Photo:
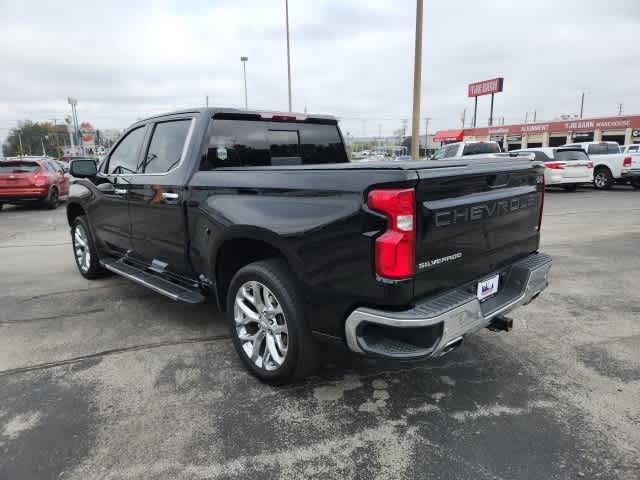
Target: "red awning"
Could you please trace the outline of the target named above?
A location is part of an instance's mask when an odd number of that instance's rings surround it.
[[[464,130],[444,130],[438,131],[434,137],[433,136],[433,141],[441,142],[448,141],[462,141],[464,137]]]

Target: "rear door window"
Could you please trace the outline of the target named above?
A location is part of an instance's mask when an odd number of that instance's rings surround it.
[[[250,166],[305,165],[349,162],[337,125],[288,122],[275,122],[255,120],[213,119],[209,128],[206,155],[201,166],[202,171],[216,168]]]
[[[607,144],[607,153],[612,154],[619,154],[620,152],[620,150],[619,145],[615,144]]]
[[[182,157],[188,133],[192,120],[191,119],[179,120],[156,123],[146,156],[144,173],[165,173],[171,170],[178,165]]]

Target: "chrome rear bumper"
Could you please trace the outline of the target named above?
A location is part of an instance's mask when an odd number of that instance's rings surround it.
[[[354,310],[346,319],[345,330],[348,347],[354,352],[406,359],[439,356],[449,351],[450,347],[459,344],[463,336],[490,325],[493,319],[531,301],[548,286],[548,277],[552,262],[551,256],[539,253],[529,256],[495,273],[501,273],[500,289],[496,295],[480,302],[475,293],[476,281],[423,300],[410,309],[402,311],[388,311],[362,307]]]

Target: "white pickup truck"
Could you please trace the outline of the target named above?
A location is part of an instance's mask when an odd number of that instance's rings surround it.
[[[593,183],[595,188],[601,190],[610,188],[615,183],[627,183],[631,181],[634,186],[638,185],[637,180],[633,180],[632,169],[632,165],[636,164],[636,168],[640,169],[640,153],[623,153],[618,143],[609,141],[601,142],[584,142],[568,144],[563,147],[579,147],[585,150],[594,164],[594,176]]]
[[[630,145],[626,145],[621,147],[623,153],[625,157],[630,156],[631,158],[631,167],[630,171],[631,177],[630,182],[633,187],[640,190],[640,144],[632,144]]]

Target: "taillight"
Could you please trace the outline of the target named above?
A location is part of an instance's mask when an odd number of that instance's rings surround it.
[[[565,169],[565,166],[566,164],[562,162],[547,162],[546,164],[545,162],[545,167],[550,169],[561,170]]]
[[[34,178],[34,184],[36,187],[40,187],[48,185],[47,184],[47,177],[44,175],[36,175]]]
[[[630,157],[625,157],[623,160],[623,168],[630,168],[632,164],[632,157],[628,156]]]
[[[594,167],[593,162],[592,163],[591,161],[587,163],[587,168],[593,169],[592,168]]]
[[[380,276],[395,279],[410,278],[414,273],[416,236],[415,231],[416,218],[415,211],[415,189],[384,189],[374,190],[369,193],[367,204],[373,210],[386,214],[388,221],[387,231],[376,239],[375,254],[376,271]]]

